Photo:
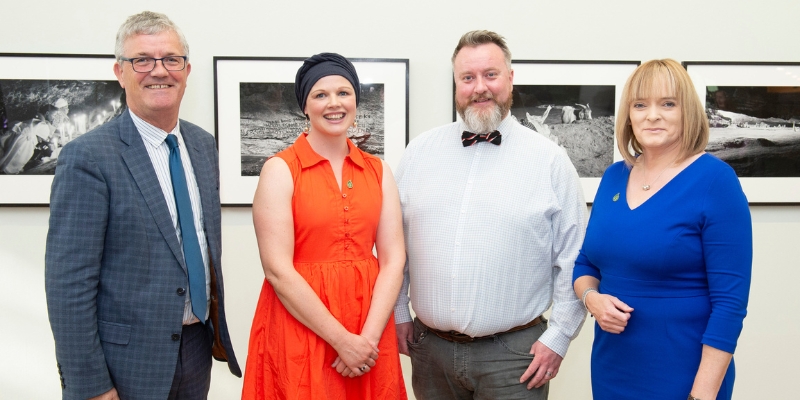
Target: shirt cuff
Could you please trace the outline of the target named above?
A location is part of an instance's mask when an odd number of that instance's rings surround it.
[[[563,333],[560,329],[551,326],[542,334],[538,340],[547,347],[559,355],[564,359],[571,341],[569,337]]]
[[[412,322],[412,318],[410,312],[409,306],[406,304],[402,305],[396,305],[394,312],[395,324],[399,324],[403,323]]]

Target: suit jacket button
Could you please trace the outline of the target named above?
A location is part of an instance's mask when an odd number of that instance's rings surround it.
[[[184,296],[186,292],[186,291],[183,287],[177,289],[177,294],[180,296]]]
[[[180,334],[176,334],[178,333],[174,334],[173,333],[171,337],[173,341],[176,341],[180,340]]]

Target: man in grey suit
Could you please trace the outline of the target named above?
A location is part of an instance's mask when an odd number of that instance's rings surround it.
[[[51,193],[51,212],[46,254],[46,291],[49,317],[54,337],[64,399],[205,399],[208,395],[212,357],[227,362],[232,374],[242,376],[233,351],[225,317],[221,260],[221,236],[218,157],[213,136],[199,127],[177,118],[191,66],[188,62],[188,44],[177,26],[163,14],[145,12],[129,17],[117,33],[115,73],[126,94],[128,110],[115,119],[67,144],[60,154]]]

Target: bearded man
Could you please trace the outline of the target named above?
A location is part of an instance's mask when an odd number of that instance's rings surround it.
[[[395,309],[399,350],[411,357],[413,390],[417,399],[547,399],[550,380],[556,377],[571,340],[577,336],[585,318],[585,309],[571,288],[572,266],[583,240],[586,221],[586,207],[577,172],[563,149],[518,123],[510,114],[513,84],[512,57],[503,37],[491,31],[471,31],[461,37],[452,58],[456,88],[455,101],[461,120],[420,134],[406,149],[396,175],[402,204],[407,256],[404,284]],[[409,297],[417,317],[412,320],[409,308]],[[553,305],[549,321],[541,315]]]

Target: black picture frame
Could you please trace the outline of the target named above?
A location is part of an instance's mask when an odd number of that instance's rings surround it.
[[[722,159],[734,168],[750,203],[781,204],[800,204],[800,62],[683,61],[683,65],[691,78],[701,100],[705,100],[705,106],[711,127],[710,138],[706,151]]]
[[[622,89],[627,79],[642,62],[638,61],[577,60],[512,60],[514,92],[514,103],[511,110],[512,115],[522,123],[535,131],[539,125],[547,131],[542,134],[565,148],[578,171],[587,203],[593,202],[603,171],[612,163],[621,159],[614,136],[615,118],[619,105]],[[585,111],[578,116],[582,108],[576,104],[588,105],[592,110],[587,115],[596,114],[589,120]],[[576,118],[565,124],[560,116],[564,111]],[[590,144],[585,143],[586,131],[596,134]],[[453,122],[458,119],[454,100],[453,107]],[[574,129],[582,131],[580,135],[570,132]],[[452,88],[455,94],[455,81]]]
[[[126,109],[124,93],[113,72],[114,55],[100,54],[0,53],[0,142],[0,206],[48,206],[56,159],[61,147],[67,142],[114,117]]]
[[[214,56],[215,129],[220,158],[220,192],[222,205],[231,206],[251,206],[260,167],[267,158],[291,144],[302,131],[303,116],[297,105],[293,85],[296,73],[305,58],[293,57],[242,57]],[[409,59],[373,58],[350,58],[358,72],[362,90],[357,131],[365,134],[364,144],[356,143],[364,150],[382,157],[392,168],[396,167],[409,140],[408,116],[409,88]]]

